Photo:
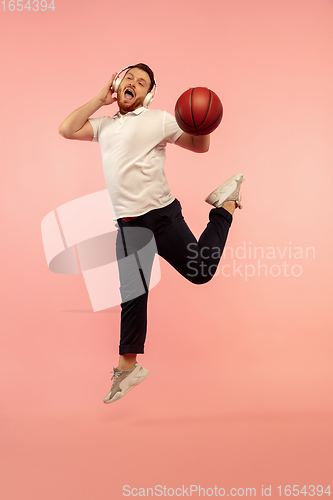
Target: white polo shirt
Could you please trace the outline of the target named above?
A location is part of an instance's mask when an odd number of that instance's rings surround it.
[[[169,205],[175,198],[171,193],[163,168],[166,155],[166,144],[175,142],[183,133],[175,119],[170,113],[160,110],[151,110],[141,107],[122,116],[119,112],[111,117],[89,118],[90,122],[94,131],[93,141],[98,141],[101,149],[104,175],[110,196],[114,214],[114,220],[142,215],[151,210]]]

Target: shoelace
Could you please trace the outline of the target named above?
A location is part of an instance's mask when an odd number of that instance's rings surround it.
[[[117,371],[113,370],[113,374],[111,378],[111,383],[113,380],[112,387],[115,382],[116,382],[118,377],[120,376],[122,372],[121,371]],[[112,371],[108,372],[111,373],[112,373]]]
[[[114,378],[114,381],[116,381],[118,377],[122,375],[123,373],[127,371],[129,372],[133,371],[133,370],[137,364],[135,364],[132,370],[127,370],[115,371],[114,367],[113,370],[113,372],[111,371],[108,373],[113,373],[113,374],[111,378],[111,382]]]

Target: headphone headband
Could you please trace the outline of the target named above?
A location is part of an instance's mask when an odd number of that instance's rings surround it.
[[[153,85],[153,86],[150,92],[148,92],[143,102],[143,106],[148,107],[152,102],[156,95],[157,91],[157,86],[156,81],[154,78]],[[124,68],[119,72],[117,74],[112,84],[113,91],[117,93],[120,84],[123,78],[119,78],[119,75],[128,69],[130,69],[137,66],[130,65],[132,66],[127,66]],[[154,92],[152,95],[152,91],[154,87]]]

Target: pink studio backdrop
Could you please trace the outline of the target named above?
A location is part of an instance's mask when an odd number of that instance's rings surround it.
[[[256,488],[257,496],[263,496],[261,488],[271,487],[271,498],[280,498],[277,487],[288,485],[329,485],[332,480],[332,263],[332,206],[333,4],[331,0],[225,0],[152,2],[148,0],[121,3],[55,0],[55,11],[9,11],[9,2],[0,5],[1,40],[2,292],[1,365],[1,500],[124,499],[124,488],[200,486],[204,488]],[[179,95],[191,86],[208,86],[220,96],[225,110],[222,124],[213,134],[209,153],[199,155],[168,145],[166,172],[172,192],[181,202],[185,219],[197,238],[207,225],[209,208],[203,198],[234,173],[244,172],[243,211],[236,210],[225,253],[214,280],[200,287],[191,284],[161,259],[161,279],[150,293],[146,353],[138,361],[151,371],[145,383],[112,406],[101,401],[109,389],[112,366],[117,365],[120,317],[120,305],[94,312],[82,275],[54,274],[48,269],[41,236],[41,222],[48,213],[73,200],[106,189],[98,144],[65,140],[57,134],[59,124],[71,112],[94,97],[118,69],[141,60],[154,68],[159,93],[151,108],[172,111]],[[96,116],[110,115],[116,111],[115,105],[100,109]]]

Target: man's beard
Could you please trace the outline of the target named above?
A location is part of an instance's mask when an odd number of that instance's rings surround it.
[[[133,111],[138,108],[142,106],[142,103],[138,101],[138,100],[135,96],[131,101],[127,102],[122,98],[122,91],[119,90],[117,94],[117,99],[119,110],[127,113]]]

